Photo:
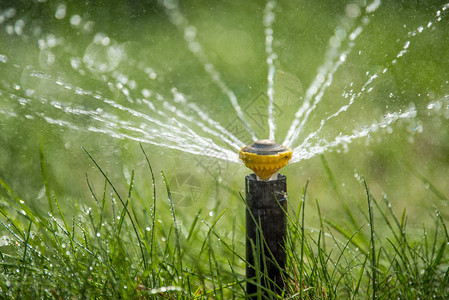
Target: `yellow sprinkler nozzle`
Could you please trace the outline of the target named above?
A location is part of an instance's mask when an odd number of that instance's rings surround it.
[[[239,152],[239,158],[244,162],[245,166],[253,170],[256,175],[263,180],[267,180],[287,164],[292,156],[292,150],[271,140],[259,140],[252,144],[241,148]]]

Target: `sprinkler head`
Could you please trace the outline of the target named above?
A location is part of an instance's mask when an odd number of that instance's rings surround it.
[[[288,163],[292,156],[292,150],[271,140],[259,140],[252,144],[241,148],[239,152],[239,158],[244,162],[245,166],[251,169],[261,179],[266,181]]]

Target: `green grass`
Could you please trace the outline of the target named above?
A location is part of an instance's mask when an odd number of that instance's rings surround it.
[[[142,147],[143,154],[148,162],[148,178],[153,184],[152,199],[145,199],[135,188],[133,171],[125,193],[114,183],[91,154],[86,151],[87,157],[96,167],[104,183],[101,189],[93,185],[90,179],[85,177],[93,199],[82,199],[75,203],[76,211],[65,212],[60,204],[68,200],[52,191],[51,182],[47,180],[45,158],[42,150],[40,156],[48,208],[33,207],[31,199],[22,199],[19,191],[14,191],[4,179],[0,179],[1,191],[0,216],[0,292],[3,298],[109,298],[228,299],[245,297],[245,258],[241,245],[245,230],[226,209],[209,222],[202,217],[200,209],[187,225],[182,211],[173,203],[170,188],[164,175],[157,177]],[[345,209],[345,214],[337,220],[327,219],[321,212],[318,198],[315,212],[309,203],[306,184],[297,207],[289,207],[286,247],[287,265],[284,274],[285,294],[278,296],[268,290],[258,298],[315,299],[413,299],[424,298],[447,299],[449,295],[449,257],[447,249],[449,236],[445,220],[436,208],[433,218],[434,224],[429,227],[409,229],[405,210],[399,214],[393,210],[390,201],[385,195],[381,201],[374,198],[365,179],[360,187],[366,191],[365,205],[354,209],[346,203],[347,196],[339,188],[334,175],[323,156],[322,158],[329,180]],[[165,181],[166,193],[164,198],[156,193],[156,181]],[[305,223],[305,215],[314,214],[319,216],[318,226]],[[223,236],[221,228],[229,228],[231,233]],[[168,205],[170,213],[163,212],[162,207]],[[244,202],[242,198],[241,205],[244,214]]]
[[[246,132],[239,133],[241,125],[226,95],[189,50],[183,35],[170,21],[160,5],[114,0],[106,1],[65,1],[68,15],[62,20],[55,19],[57,1],[3,1],[0,15],[11,5],[17,14],[0,25],[0,54],[8,58],[0,64],[0,298],[212,298],[245,298],[245,204],[240,195],[247,170],[242,166],[146,144],[148,157],[135,142],[89,131],[90,126],[110,130],[108,124],[49,105],[55,101],[68,108],[103,111],[136,128],[157,129],[145,119],[113,108],[98,99],[78,93],[77,87],[154,118],[154,112],[139,101],[145,88],[161,96],[188,116],[195,115],[173,99],[173,88],[185,94],[189,102],[199,105],[216,121],[247,143],[251,140]],[[317,107],[305,125],[301,140],[320,127],[320,122],[349,102],[342,92],[359,91],[372,74],[380,74],[372,84],[373,90],[358,97],[350,109],[328,122],[318,138],[328,141],[379,121],[387,113],[406,109],[413,103],[417,109],[417,117],[375,132],[370,138],[352,141],[348,149],[341,147],[282,169],[288,177],[289,200],[286,283],[286,298],[391,299],[448,298],[448,204],[447,175],[449,155],[448,59],[448,10],[441,11],[442,20],[437,22],[443,2],[384,1],[371,17]],[[180,1],[181,12],[196,30],[203,49],[237,99],[260,139],[268,135],[266,116],[259,116],[255,99],[266,100],[267,74],[263,13],[266,2],[208,1]],[[278,142],[282,142],[296,112],[331,48],[329,39],[338,32],[346,36],[366,22],[347,16],[348,4],[370,3],[374,1],[277,1],[273,26],[274,48],[276,53],[275,102],[280,110],[276,120]],[[78,66],[99,32],[123,46],[127,56],[113,72],[101,74],[91,72],[85,63]],[[189,208],[179,206],[179,189],[169,182],[186,171],[198,180],[203,192]],[[47,65],[41,45],[54,37],[59,43],[50,49],[57,61]],[[151,98],[156,110],[169,113],[160,121],[167,125],[176,114],[165,109],[162,101]],[[75,125],[77,129],[45,121],[45,116]],[[121,73],[129,83],[130,103],[124,92]],[[75,27],[70,21],[76,14],[83,19],[82,27]],[[157,80],[147,78],[146,66],[157,72]],[[194,117],[191,129],[200,134],[203,130]],[[391,64],[409,40],[408,52]],[[439,101],[440,109],[427,109],[432,102]],[[17,33],[20,23],[25,24],[23,36]],[[423,25],[421,34],[409,36]],[[222,138],[212,138],[221,146]],[[120,125],[119,133],[129,131]]]

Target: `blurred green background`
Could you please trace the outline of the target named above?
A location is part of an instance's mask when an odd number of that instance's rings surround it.
[[[44,211],[47,205],[39,155],[39,143],[43,150],[49,183],[69,213],[76,213],[75,205],[91,205],[92,199],[86,183],[86,173],[96,190],[102,191],[103,179],[81,147],[86,149],[125,194],[132,170],[136,171],[136,191],[151,202],[151,178],[138,142],[134,140],[113,138],[113,135],[88,131],[92,127],[129,134],[125,127],[110,129],[109,125],[85,115],[70,113],[56,106],[108,113],[143,130],[151,131],[153,125],[144,119],[110,107],[101,100],[106,98],[167,123],[174,117],[160,100],[152,101],[156,109],[167,113],[165,120],[138,100],[151,90],[153,100],[158,94],[177,109],[195,117],[190,110],[173,100],[173,89],[184,94],[189,102],[196,103],[225,128],[238,132],[243,143],[251,143],[228,99],[204,69],[204,65],[192,53],[182,31],[173,24],[164,7],[175,7],[175,1],[1,1],[0,7],[0,175],[25,201]],[[363,29],[356,39],[344,63],[336,72],[320,103],[310,117],[298,142],[319,127],[319,122],[349,102],[342,94],[353,89],[356,94],[374,73],[379,75],[370,86],[372,91],[363,93],[346,112],[326,123],[318,138],[333,141],[339,134],[346,135],[380,120],[389,112],[404,111],[412,105],[416,106],[417,118],[397,122],[349,145],[348,149],[338,147],[323,154],[343,197],[339,197],[327,173],[320,155],[285,167],[282,172],[288,176],[289,198],[294,207],[306,182],[310,180],[308,199],[320,201],[323,215],[336,218],[343,212],[342,200],[356,210],[365,204],[365,192],[360,181],[364,176],[376,199],[386,194],[398,210],[407,209],[411,222],[418,225],[429,220],[435,205],[447,215],[449,148],[449,42],[449,14],[442,1],[384,1],[374,13],[366,13],[367,1],[278,1],[274,8],[273,45],[276,55],[275,95],[276,141],[282,141],[305,94],[327,57],[339,57],[352,41],[347,37],[359,27]],[[247,119],[259,138],[267,138],[267,69],[265,48],[264,1],[180,1],[178,9],[196,32],[196,39],[224,82],[236,95]],[[158,200],[166,197],[160,170],[164,171],[174,193],[174,199],[186,221],[202,207],[204,215],[213,216],[228,207],[232,212],[224,218],[237,217],[243,227],[244,205],[238,193],[244,193],[244,176],[251,172],[242,165],[143,143],[156,174]],[[221,145],[221,141],[202,132],[193,122],[189,125],[195,131]],[[405,54],[392,63],[407,42],[411,42]],[[305,218],[316,220],[314,209]],[[168,209],[168,203],[162,201],[161,208]]]

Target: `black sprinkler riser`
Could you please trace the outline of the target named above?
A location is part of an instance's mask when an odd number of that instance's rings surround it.
[[[284,245],[286,236],[286,223],[287,199],[286,195],[287,189],[286,176],[278,174],[276,180],[264,181],[258,180],[255,174],[246,175],[246,200],[247,204],[246,217],[246,257],[247,261],[246,272],[247,279],[257,281],[256,277],[255,262],[260,262],[259,270],[262,274],[266,274],[268,278],[261,277],[261,285],[280,294],[284,288],[284,284],[281,271],[285,269],[286,254]],[[251,300],[256,298],[249,295],[257,294],[257,285],[247,282],[247,292]],[[259,244],[260,249],[255,250],[253,247]],[[259,257],[253,257],[256,252]],[[262,246],[262,240],[266,241]],[[263,239],[259,238],[263,235]],[[259,250],[263,248],[263,252]]]

